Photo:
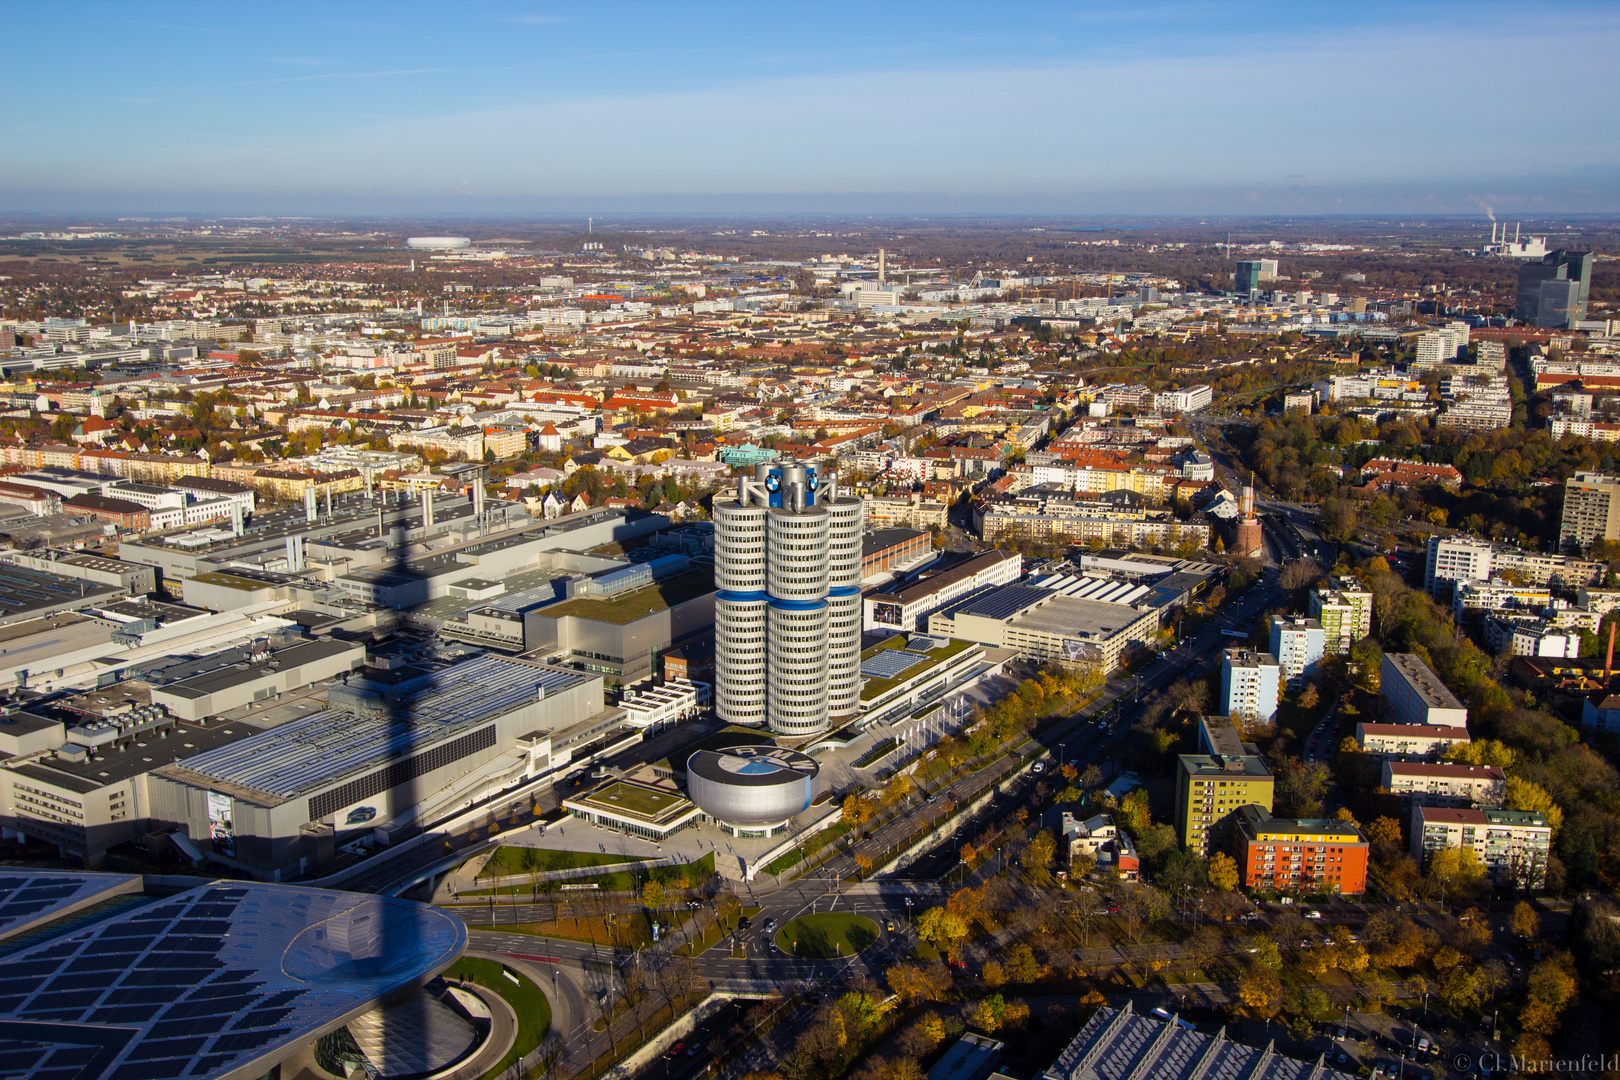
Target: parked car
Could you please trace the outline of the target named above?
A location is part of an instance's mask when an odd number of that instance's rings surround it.
[[[683,1042],[676,1042],[668,1051],[669,1058],[679,1058],[686,1052],[686,1044]]]
[[[947,966],[952,970],[959,971],[966,970],[967,966],[965,962],[959,959],[952,958],[947,960]]]
[[[1311,920],[1321,920],[1322,916],[1321,912],[1315,909],[1308,911],[1304,914],[1304,918]]]

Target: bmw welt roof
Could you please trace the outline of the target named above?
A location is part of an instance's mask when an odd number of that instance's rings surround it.
[[[586,676],[506,657],[484,656],[435,672],[423,685],[391,707],[380,704],[375,712],[357,713],[341,708],[323,710],[164,769],[179,779],[202,778],[218,789],[252,801],[256,792],[269,806],[314,791],[352,773],[369,770],[467,733],[511,709],[584,681]]]
[[[811,756],[798,751],[766,744],[737,746],[714,750],[701,750],[693,754],[688,762],[687,770],[713,782],[732,785],[757,786],[794,783],[819,774],[819,764]]]
[[[110,897],[141,890],[144,881],[139,876],[104,873],[54,873],[15,868],[0,871],[0,938],[8,938],[42,921],[58,917]]]
[[[384,897],[257,883],[218,882],[153,903],[7,957],[0,967],[0,1069],[5,1075],[95,1080],[250,1080],[313,1040],[371,1009],[381,997],[429,978],[462,954],[468,933],[458,918],[425,905]]]

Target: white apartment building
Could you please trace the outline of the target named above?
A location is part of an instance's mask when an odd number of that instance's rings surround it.
[[[873,529],[892,527],[904,527],[927,529],[936,525],[944,529],[948,524],[948,505],[941,500],[923,497],[915,492],[908,497],[876,497],[866,499],[867,527]]]
[[[1372,594],[1355,579],[1344,578],[1331,581],[1329,586],[1315,590],[1308,597],[1309,616],[1321,626],[1324,637],[1324,652],[1337,655],[1347,655],[1355,643],[1371,634]]]
[[[1465,728],[1429,725],[1368,723],[1357,723],[1356,738],[1359,751],[1374,757],[1407,760],[1439,760],[1452,746],[1472,742]]]
[[[1227,715],[1241,715],[1271,721],[1276,715],[1282,670],[1274,656],[1245,649],[1228,649],[1223,654],[1221,670],[1221,712]]]
[[[1491,579],[1495,550],[1491,543],[1468,536],[1459,535],[1451,537],[1431,537],[1428,544],[1425,578],[1425,589],[1431,597],[1440,600],[1449,598],[1457,581],[1486,581]]]
[[[1212,387],[1201,384],[1183,389],[1160,392],[1154,396],[1154,407],[1161,412],[1193,412],[1208,408],[1212,403]]]
[[[1565,658],[1574,658],[1580,655],[1580,633],[1577,629],[1538,618],[1492,618],[1485,623],[1484,634],[1488,647],[1498,653],[1506,646],[1513,655]]]
[[[1290,686],[1296,686],[1307,677],[1316,675],[1324,652],[1325,637],[1322,626],[1314,619],[1293,619],[1273,614],[1270,623],[1270,636],[1271,654],[1278,662],[1282,676]]]
[[[1620,539],[1620,479],[1596,473],[1581,473],[1566,479],[1561,529],[1563,544],[1583,549],[1599,539]]]
[[[1457,351],[1450,334],[1442,330],[1426,332],[1419,335],[1417,342],[1416,355],[1411,367],[1424,367],[1455,363],[1457,356]]]
[[[1386,760],[1382,768],[1381,787],[1410,805],[1494,808],[1502,806],[1505,800],[1505,773],[1500,767],[1472,765],[1456,762],[1409,762]]]
[[[1523,888],[1535,888],[1544,885],[1552,830],[1545,817],[1538,812],[1425,806],[1420,805],[1413,808],[1410,844],[1411,853],[1425,868],[1435,852],[1450,847],[1460,848],[1472,854],[1483,866],[1492,884]]]
[[[1459,728],[1466,728],[1467,710],[1417,654],[1385,653],[1380,674],[1380,696],[1388,716],[1394,723],[1412,725],[1432,725]]]
[[[1526,586],[1508,583],[1498,577],[1487,581],[1463,581],[1456,584],[1452,600],[1454,618],[1461,621],[1466,611],[1504,612],[1508,611],[1529,612],[1543,611],[1552,605],[1553,598],[1550,590],[1543,586]]]

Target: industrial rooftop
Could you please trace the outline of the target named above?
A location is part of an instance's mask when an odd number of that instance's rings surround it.
[[[1128,1000],[1120,1009],[1100,1008],[1039,1080],[1128,1080],[1150,1076],[1155,1080],[1350,1080],[1349,1076],[1327,1067],[1323,1059],[1304,1061],[1277,1053],[1270,1043],[1262,1050],[1227,1039],[1224,1028],[1209,1036],[1176,1024],[1135,1014]]]
[[[1009,621],[1009,626],[1020,629],[1079,637],[1106,638],[1142,618],[1142,611],[1123,604],[1083,599],[1059,594],[1045,603],[1022,612]]]
[[[242,743],[195,758],[169,774],[184,782],[200,782],[244,798],[272,805],[325,787],[344,776],[380,767],[469,732],[479,724],[526,703],[586,680],[584,675],[497,656],[484,656],[434,673],[397,705],[365,716],[341,708],[323,710],[281,725]]]

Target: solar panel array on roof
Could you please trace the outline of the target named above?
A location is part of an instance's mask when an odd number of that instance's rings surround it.
[[[862,661],[860,668],[861,674],[871,678],[891,679],[924,661],[926,657],[896,649],[887,649]]]
[[[465,948],[466,928],[455,917],[417,903],[355,894],[273,885],[221,883],[186,892],[13,955],[0,968],[0,1064],[5,1074],[83,1080],[204,1080],[259,1066],[243,1075],[257,1075],[286,1053],[448,964]]]
[[[1134,1013],[1129,1002],[1119,1009],[1100,1008],[1060,1054],[1056,1062],[1042,1074],[1041,1080],[1131,1080],[1148,1076],[1160,1080],[1351,1080],[1347,1075],[1327,1067],[1321,1054],[1309,1062],[1278,1053],[1269,1044],[1263,1050],[1226,1039],[1224,1027],[1212,1035],[1202,1034],[1184,1020],[1161,1020]]]
[[[1076,598],[1123,604],[1132,604],[1149,592],[1149,586],[1120,581],[1110,578],[1063,574],[1059,575],[1047,575],[1030,582],[1033,586]]]
[[[234,744],[192,758],[184,767],[190,772],[286,799],[313,791],[342,776],[402,758],[459,735],[498,715],[586,680],[583,674],[538,666],[502,657],[482,656],[434,673],[423,688],[381,715],[359,715],[343,709],[328,709],[287,723]]]
[[[993,619],[1004,619],[1049,598],[1051,594],[1049,590],[1009,584],[970,596],[966,601],[948,608],[944,613],[948,618],[960,615],[970,615]]]
[[[30,924],[103,895],[109,895],[138,888],[140,879],[129,875],[96,873],[47,873],[12,869],[0,873],[0,937],[14,933]]]

